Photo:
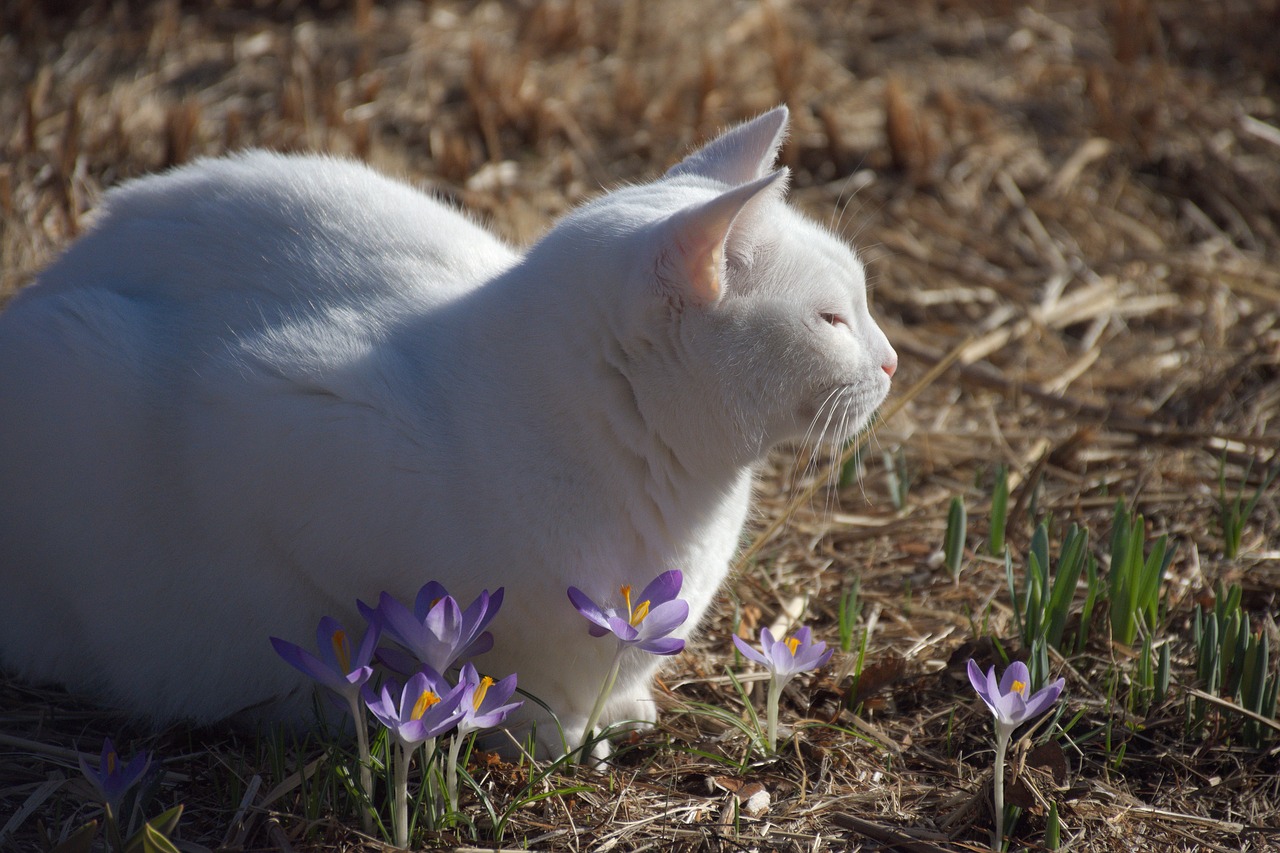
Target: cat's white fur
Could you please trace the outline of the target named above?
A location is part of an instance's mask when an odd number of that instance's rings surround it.
[[[517,670],[520,684],[554,708],[571,739],[581,730],[614,649],[613,639],[593,639],[565,596],[572,584],[604,604],[670,568],[683,570],[691,616],[679,635],[692,633],[724,578],[746,517],[753,465],[774,444],[822,430],[834,441],[863,426],[887,392],[896,357],[867,310],[862,266],[844,243],[785,204],[785,172],[772,169],[788,116],[779,108],[727,133],[652,183],[620,189],[574,211],[522,255],[428,195],[341,160],[257,153],[212,160],[126,184],[108,194],[93,228],[0,313],[0,663],[27,678],[57,682],[155,720],[213,721],[255,706],[287,719],[310,712],[309,686],[267,643],[270,634],[305,643],[323,613],[357,626],[356,598],[374,602],[383,589],[409,602],[422,582],[436,578],[465,604],[481,589],[506,588],[492,651],[476,662],[498,677]],[[659,659],[631,654],[602,721],[654,718],[650,683]],[[544,722],[540,739],[554,751],[559,738]]]

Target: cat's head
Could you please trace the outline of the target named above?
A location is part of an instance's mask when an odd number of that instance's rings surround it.
[[[721,135],[654,182],[613,192],[583,210],[583,220],[570,228],[627,255],[619,290],[594,283],[592,292],[618,351],[616,369],[625,379],[647,426],[678,452],[697,458],[732,457],[736,464],[757,458],[776,443],[807,438],[841,442],[865,426],[885,397],[898,359],[868,311],[864,267],[846,243],[785,203],[788,170],[774,168],[777,151],[785,135],[788,113],[782,106]],[[606,238],[598,233],[603,222],[615,232]]]

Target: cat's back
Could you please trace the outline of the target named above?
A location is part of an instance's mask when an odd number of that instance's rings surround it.
[[[330,157],[253,151],[229,157],[203,160],[170,172],[131,181],[107,193],[87,232],[16,303],[89,290],[107,291],[131,298],[190,306],[210,299],[225,303],[253,302],[260,313],[277,306],[287,311],[305,311],[327,303],[357,305],[389,298],[428,304],[465,292],[515,262],[511,248],[447,205],[407,184],[387,178],[360,163]]]

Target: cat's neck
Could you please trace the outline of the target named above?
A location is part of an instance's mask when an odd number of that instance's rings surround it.
[[[453,377],[466,377],[466,405],[458,405],[455,416],[470,419],[458,431],[485,437],[486,448],[471,447],[496,461],[505,457],[508,471],[526,470],[533,461],[541,471],[554,468],[573,478],[575,488],[605,496],[626,495],[626,511],[648,542],[684,542],[707,527],[722,523],[726,503],[744,508],[750,482],[749,454],[726,443],[690,447],[655,426],[656,420],[646,412],[633,384],[628,357],[615,334],[616,324],[598,292],[604,285],[580,279],[580,270],[564,269],[558,257],[534,252],[454,305],[422,321],[431,328],[405,328],[404,345],[425,348],[419,363],[431,371],[444,364]],[[521,458],[536,449],[540,459]]]

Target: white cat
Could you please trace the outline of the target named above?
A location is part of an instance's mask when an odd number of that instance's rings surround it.
[[[581,731],[616,643],[592,637],[565,595],[571,584],[603,604],[618,604],[623,583],[640,588],[665,569],[681,569],[691,616],[676,637],[692,633],[724,579],[747,513],[753,465],[775,444],[817,431],[838,442],[864,426],[887,392],[897,357],[867,311],[863,267],[842,241],[788,207],[783,198],[788,173],[772,169],[788,117],[780,107],[721,136],[652,183],[618,189],[572,212],[525,253],[517,253],[447,206],[359,165],[323,157],[248,153],[134,181],[108,194],[94,226],[0,315],[0,663],[24,677],[59,683],[154,720],[214,721],[247,709],[294,720],[311,711],[310,686],[272,651],[269,634],[305,642],[322,614],[357,627],[356,599],[375,601],[384,590],[408,602],[426,580],[437,579],[466,605],[482,588],[507,590],[491,651],[475,663],[497,676],[518,671],[520,685],[553,707],[568,734]],[[623,672],[601,722],[654,718],[650,681],[661,659],[636,652]],[[548,752],[560,749],[559,735],[544,720],[538,735]]]

